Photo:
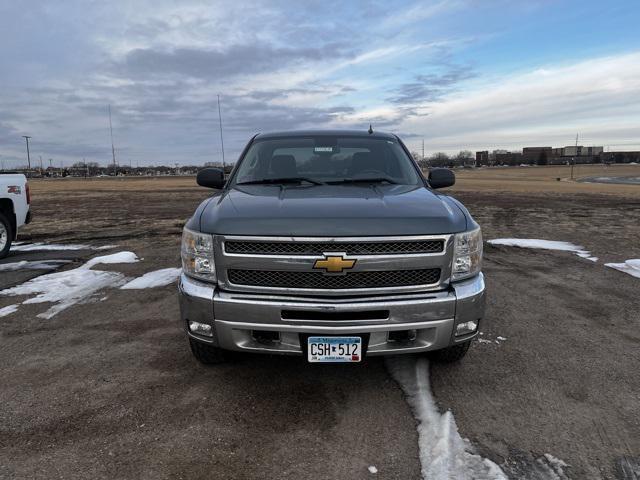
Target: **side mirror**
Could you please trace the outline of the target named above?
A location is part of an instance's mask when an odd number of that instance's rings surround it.
[[[196,180],[198,185],[203,187],[215,189],[220,189],[224,187],[225,182],[224,178],[224,174],[222,170],[215,168],[204,168],[198,172]]]
[[[432,189],[437,189],[442,188],[449,187],[455,184],[455,175],[453,171],[449,169],[445,168],[435,168],[430,170],[428,178],[428,181]]]

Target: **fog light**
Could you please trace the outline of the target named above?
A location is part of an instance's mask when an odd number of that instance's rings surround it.
[[[475,321],[467,321],[469,322],[459,323],[456,327],[456,336],[458,336],[475,332],[477,328],[477,322]]]
[[[388,340],[401,343],[408,343],[416,340],[417,334],[417,330],[413,329],[414,330],[408,330],[390,331],[388,334]]]
[[[192,333],[200,335],[212,337],[213,335],[213,330],[211,325],[197,322],[193,321],[189,321],[189,329]]]

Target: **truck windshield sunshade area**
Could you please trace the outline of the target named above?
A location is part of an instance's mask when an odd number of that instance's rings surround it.
[[[413,163],[397,140],[389,138],[355,137],[343,136],[315,136],[311,137],[298,137],[258,139],[253,143],[241,161],[231,185],[255,184],[302,183],[319,184],[380,183],[410,185],[422,185],[422,181]]]

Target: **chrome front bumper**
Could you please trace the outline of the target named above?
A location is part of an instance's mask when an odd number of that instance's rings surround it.
[[[209,284],[196,281],[182,274],[179,286],[181,318],[187,333],[191,338],[229,350],[248,351],[259,353],[292,354],[303,354],[300,341],[301,334],[333,335],[338,334],[369,334],[367,355],[378,355],[408,353],[440,349],[469,339],[477,335],[477,331],[457,338],[454,334],[457,324],[472,321],[478,323],[484,317],[485,299],[485,286],[483,274],[456,284],[444,291],[396,295],[370,296],[344,299],[255,294],[222,291]],[[302,317],[309,317],[309,313],[347,314],[364,311],[389,311],[387,318],[372,320],[299,320],[291,317],[283,318],[282,310],[300,312]],[[188,324],[189,320],[214,326],[213,338],[197,335],[189,331]],[[408,341],[399,342],[389,339],[389,331],[411,331],[415,338]],[[279,341],[259,342],[254,335],[256,331],[279,332]]]

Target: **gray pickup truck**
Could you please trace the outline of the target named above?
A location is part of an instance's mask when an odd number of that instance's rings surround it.
[[[485,308],[485,285],[482,270],[482,238],[480,228],[460,202],[436,190],[453,185],[456,177],[449,169],[432,169],[426,179],[400,139],[395,134],[353,131],[303,131],[258,134],[249,141],[227,181],[221,170],[209,168],[198,172],[198,185],[219,190],[199,206],[184,228],[181,249],[183,272],[179,285],[181,317],[195,358],[208,365],[229,359],[229,351],[302,355],[310,362],[359,362],[367,356],[425,352],[440,361],[456,361],[464,356],[477,333]]]

